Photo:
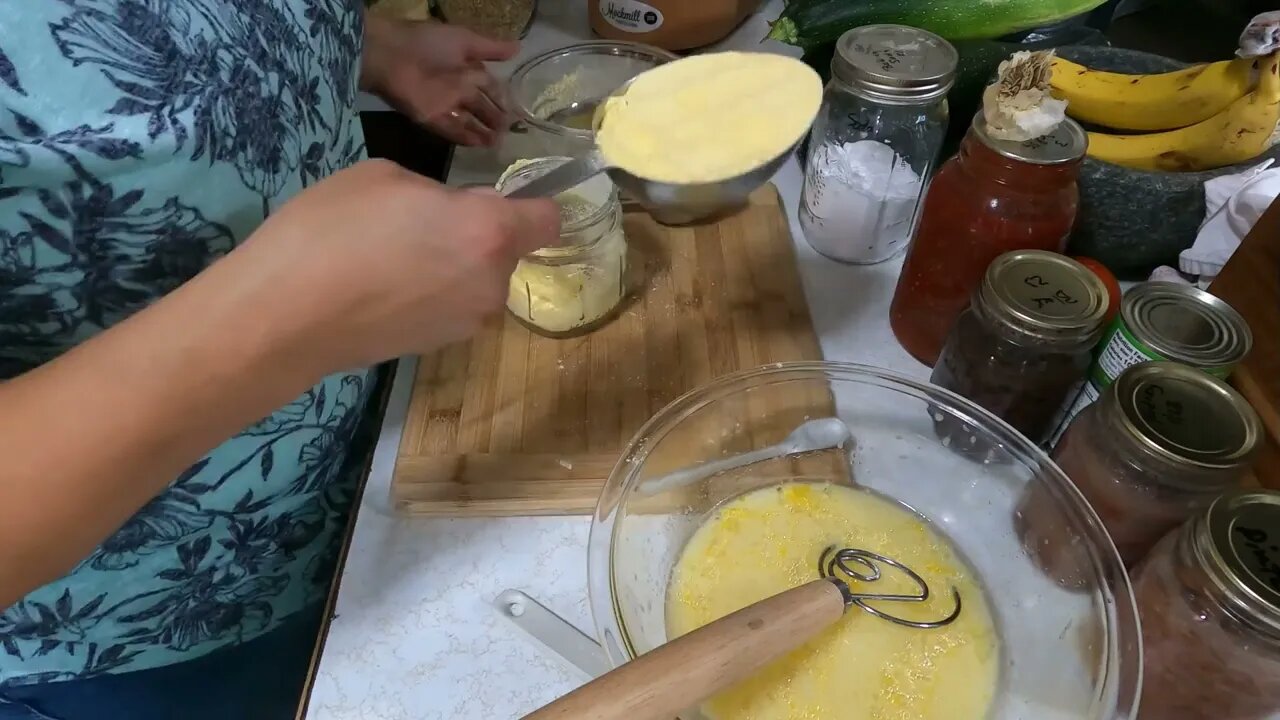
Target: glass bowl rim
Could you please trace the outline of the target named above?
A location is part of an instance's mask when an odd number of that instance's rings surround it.
[[[842,361],[787,361],[728,373],[680,395],[646,421],[622,450],[603,487],[591,520],[588,542],[588,598],[597,640],[612,668],[638,657],[618,606],[612,553],[622,499],[629,495],[645,457],[674,426],[702,408],[749,387],[760,378],[845,380],[903,393],[924,400],[941,402],[946,410],[991,432],[1019,462],[1045,470],[1038,476],[1054,488],[1094,542],[1090,543],[1106,606],[1113,610],[1101,618],[1109,645],[1107,656],[1095,685],[1095,701],[1111,699],[1111,703],[1097,708],[1104,713],[1088,720],[1130,720],[1136,716],[1142,684],[1143,665],[1140,623],[1132,583],[1114,544],[1101,521],[1086,499],[1045,451],[989,411],[954,392],[885,368]],[[1131,620],[1133,645],[1121,647],[1123,619]]]
[[[638,42],[597,40],[571,44],[545,51],[528,59],[514,69],[508,79],[508,87],[517,86],[533,70],[544,63],[563,58],[585,55],[627,56],[658,61],[657,65],[677,60],[680,56],[652,45]],[[535,117],[530,110],[510,92],[512,104],[522,122],[548,133],[590,140],[593,136],[592,131],[566,127]]]

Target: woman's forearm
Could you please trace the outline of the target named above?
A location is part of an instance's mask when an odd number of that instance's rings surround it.
[[[290,337],[294,320],[262,293],[228,282],[234,272],[249,272],[234,254],[153,306],[47,364],[0,385],[0,610],[31,590],[65,573],[192,463],[216,445],[300,394],[323,373]]]
[[[402,354],[429,352],[470,335],[503,306],[511,274],[520,256],[554,243],[559,233],[559,211],[553,200],[509,200],[490,193],[452,191],[390,163],[369,160],[315,184],[277,210],[236,250],[154,305],[46,365],[0,385],[0,609],[70,569],[205,452],[304,392],[330,371],[367,366]]]

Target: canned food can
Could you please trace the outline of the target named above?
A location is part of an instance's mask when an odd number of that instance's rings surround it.
[[[1055,443],[1072,419],[1100,396],[1102,390],[1111,384],[1127,367],[1148,361],[1167,360],[1191,366],[1225,380],[1249,351],[1252,345],[1252,334],[1245,319],[1223,300],[1195,287],[1179,283],[1152,281],[1133,286],[1123,297],[1119,311],[1100,342],[1086,382],[1059,425],[1050,444]]]

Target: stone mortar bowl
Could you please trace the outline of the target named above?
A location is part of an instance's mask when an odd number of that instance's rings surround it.
[[[1280,158],[1280,144],[1257,157],[1241,164],[1200,172],[1172,172],[1135,170],[1087,158],[1082,165],[1079,181],[1081,199],[1079,212],[1069,245],[1068,253],[1092,257],[1107,265],[1113,272],[1131,279],[1144,279],[1156,265],[1177,266],[1178,254],[1192,244],[1205,213],[1203,182],[1218,176],[1239,172],[1268,159]],[[1157,55],[1112,47],[1068,46],[1058,49],[1062,57],[1092,68],[1125,73],[1156,73],[1179,69],[1187,64]]]

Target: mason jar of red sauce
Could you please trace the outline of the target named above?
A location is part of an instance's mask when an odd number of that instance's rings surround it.
[[[931,182],[923,204],[919,226],[907,254],[891,306],[890,322],[897,339],[910,354],[931,367],[936,361],[949,332],[994,258],[1008,251],[1032,249],[1063,252],[1078,206],[1077,176],[1088,138],[1080,125],[1067,118],[1052,134],[1026,142],[998,141],[987,136],[985,119],[979,112],[962,143],[958,155],[944,163]]]

